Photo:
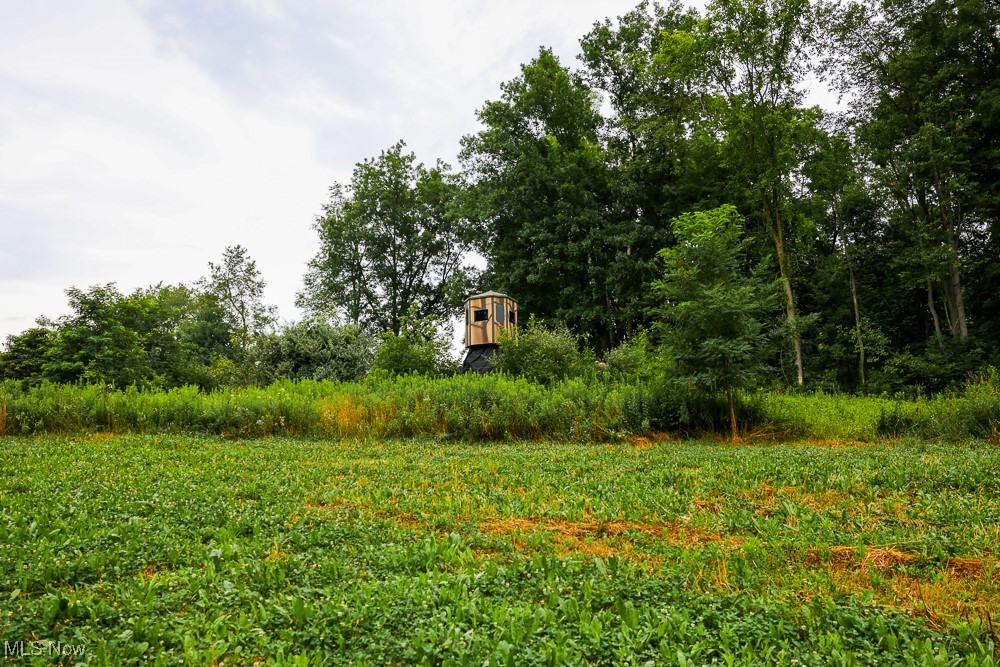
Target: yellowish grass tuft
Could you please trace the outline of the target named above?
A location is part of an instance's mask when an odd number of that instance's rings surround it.
[[[853,546],[833,546],[829,548],[831,562],[839,563],[858,564],[865,566],[871,566],[880,570],[886,570],[916,561],[917,557],[911,554],[890,548],[870,547],[864,547],[862,555],[859,556],[858,548]]]
[[[268,555],[265,559],[267,561],[279,561],[287,557],[287,555],[284,551],[282,545],[276,542],[272,547]]]

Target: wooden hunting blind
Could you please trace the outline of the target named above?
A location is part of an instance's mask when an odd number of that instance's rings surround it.
[[[512,330],[517,324],[517,302],[505,294],[490,291],[468,297],[465,303],[465,340],[466,354],[463,364],[463,370],[485,373],[492,369],[491,359],[499,352],[499,339],[501,330]]]

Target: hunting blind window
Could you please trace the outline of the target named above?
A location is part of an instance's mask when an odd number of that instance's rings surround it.
[[[474,321],[476,322],[487,321],[489,318],[489,313],[488,309],[478,309],[474,311]]]

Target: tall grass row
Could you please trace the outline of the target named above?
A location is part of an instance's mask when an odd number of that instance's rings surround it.
[[[437,379],[415,376],[370,378],[358,383],[282,381],[265,388],[230,389],[207,393],[190,386],[163,392],[119,391],[100,386],[46,384],[26,390],[16,383],[0,384],[0,435],[97,432],[184,433],[250,437],[300,435],[335,437],[440,437],[467,440],[487,440],[556,438],[598,442],[657,431],[724,432],[727,414],[724,401],[684,396],[672,385],[614,383],[573,379],[544,386],[519,378],[497,375],[480,376],[471,374]],[[910,436],[934,439],[1000,438],[1000,382],[994,373],[970,384],[963,393],[909,401],[844,395],[759,392],[740,398],[739,417],[745,434],[863,440]]]

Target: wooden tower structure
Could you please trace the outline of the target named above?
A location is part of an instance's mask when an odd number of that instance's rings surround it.
[[[512,330],[517,324],[517,302],[505,294],[491,291],[467,297],[465,304],[465,341],[466,353],[463,363],[463,371],[472,371],[482,374],[492,370],[492,359],[499,351],[499,337],[502,330]]]

